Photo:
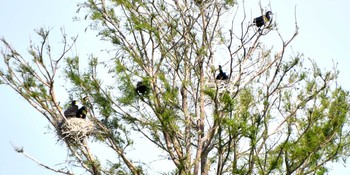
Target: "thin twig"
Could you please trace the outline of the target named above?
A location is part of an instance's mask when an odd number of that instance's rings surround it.
[[[19,153],[23,154],[23,155],[36,163],[40,166],[51,171],[58,173],[69,175],[73,175],[73,173],[71,173],[68,169],[66,172],[61,170],[59,170],[52,168],[51,167],[40,162],[38,160],[31,156],[27,153],[24,151],[23,147],[18,147],[11,142],[10,143],[16,152]]]

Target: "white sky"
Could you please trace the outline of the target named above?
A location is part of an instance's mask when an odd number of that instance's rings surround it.
[[[332,69],[332,59],[339,63],[338,67],[340,70],[339,85],[350,91],[350,84],[348,79],[350,60],[349,56],[350,48],[349,42],[350,38],[350,13],[347,11],[350,5],[350,1],[344,0],[327,1],[323,0],[310,0],[306,1],[298,0],[283,1],[279,0],[262,1],[263,6],[268,7],[269,1],[280,31],[286,38],[290,36],[294,29],[294,7],[297,6],[297,17],[299,28],[299,34],[292,44],[292,48],[295,53],[304,53],[305,57],[314,59],[321,68]],[[0,132],[0,166],[0,174],[12,175],[23,174],[54,174],[36,165],[32,161],[17,153],[12,149],[10,142],[23,147],[25,151],[44,163],[51,165],[64,161],[67,155],[63,145],[57,144],[54,134],[48,132],[46,119],[36,111],[11,89],[5,86],[0,86],[0,109],[1,113]],[[53,28],[50,43],[54,46],[60,42],[60,28],[64,27],[66,32],[70,37],[79,34],[79,38],[76,50],[81,58],[85,58],[92,53],[99,55],[102,48],[95,33],[84,33],[88,23],[82,21],[73,23],[73,18],[77,9],[77,1],[63,0],[33,0],[29,1],[15,0],[2,0],[0,7],[0,37],[4,37],[22,54],[26,53],[31,37],[35,42],[38,39],[33,30],[44,26]],[[245,5],[249,17],[254,17],[260,14],[258,1],[251,1]],[[328,174],[350,174],[350,163],[346,168],[338,162],[329,166],[334,169]],[[60,97],[65,103],[66,94]]]

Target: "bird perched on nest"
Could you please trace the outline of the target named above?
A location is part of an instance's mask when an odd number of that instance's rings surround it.
[[[253,23],[259,28],[269,22],[271,23],[272,19],[271,17],[273,13],[270,11],[266,12],[266,14],[255,18],[254,17]]]
[[[76,102],[74,99],[71,103],[71,105],[65,112],[64,110],[64,114],[66,118],[70,118],[75,117],[77,112],[78,112],[78,105],[77,107]]]
[[[222,67],[223,66],[219,65],[219,74],[216,76],[216,80],[227,80],[228,78],[228,77],[224,71],[223,73]]]
[[[77,111],[76,116],[78,118],[80,118],[85,119],[87,114],[87,108],[84,106],[83,106]]]
[[[145,83],[141,81],[139,81],[136,86],[136,92],[144,95],[149,89]]]

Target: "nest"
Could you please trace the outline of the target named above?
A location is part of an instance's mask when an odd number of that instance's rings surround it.
[[[60,139],[64,139],[70,141],[68,142],[80,143],[83,139],[87,137],[93,133],[95,128],[93,123],[91,121],[79,118],[69,118],[66,120],[64,120],[59,124],[58,129],[58,135]]]
[[[218,93],[221,94],[224,92],[229,92],[229,93],[233,92],[235,88],[234,86],[235,85],[230,82],[231,81],[225,80],[216,80],[210,79],[205,81],[205,84],[207,88],[214,88],[214,89],[218,88]]]

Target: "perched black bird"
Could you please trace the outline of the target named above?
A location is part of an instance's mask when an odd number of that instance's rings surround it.
[[[144,94],[149,90],[147,86],[146,86],[144,82],[140,81],[139,81],[136,86],[136,92],[143,94]]]
[[[254,24],[259,28],[264,25],[268,22],[272,22],[269,20],[273,20],[271,19],[271,15],[274,14],[270,11],[266,12],[266,14],[255,18],[253,21]]]
[[[80,118],[85,119],[87,114],[87,108],[84,106],[83,106],[77,111],[76,116],[78,118]]]
[[[195,4],[199,6],[203,3],[204,0],[194,0]]]
[[[64,112],[65,117],[68,118],[75,117],[77,112],[78,112],[78,105],[77,107],[76,102],[74,99],[71,103],[71,107],[70,107],[65,111]]]
[[[223,73],[222,67],[223,66],[219,65],[219,73],[216,78],[216,80],[227,80],[228,78],[228,77],[224,71]]]

